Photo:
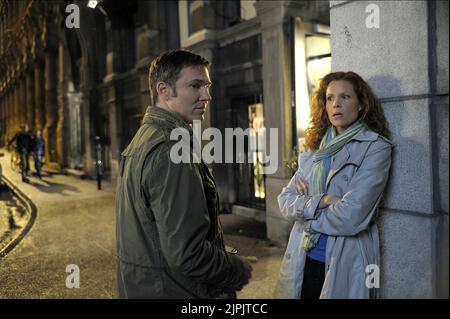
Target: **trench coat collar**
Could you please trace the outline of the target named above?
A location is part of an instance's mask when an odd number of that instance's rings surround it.
[[[372,142],[377,140],[379,135],[379,134],[376,133],[370,130],[365,126],[363,126],[363,128],[356,134],[351,138],[349,142],[353,140],[364,141]]]
[[[348,149],[348,144],[352,141],[373,142],[377,140],[380,135],[368,129],[364,126],[361,130],[350,139],[346,145],[336,154],[331,166],[329,173],[326,180],[326,184],[327,188],[332,177],[347,163],[352,163],[352,157]]]
[[[192,133],[192,127],[188,124],[180,117],[175,113],[166,110],[160,107],[154,106],[148,106],[142,122],[145,124],[157,124],[162,126],[167,129],[171,130],[177,128],[184,128],[188,130],[191,135]]]

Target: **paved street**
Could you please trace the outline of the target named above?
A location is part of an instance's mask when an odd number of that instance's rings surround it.
[[[5,177],[16,186],[33,202],[37,209],[36,219],[30,231],[10,253],[0,260],[0,298],[115,298],[115,257],[114,184],[104,183],[101,191],[97,190],[95,181],[81,179],[73,176],[58,174],[44,174],[43,182],[31,176],[29,184],[22,183],[19,174],[11,171],[9,163],[9,154],[2,150],[6,154],[1,160]],[[262,225],[255,226],[251,220],[230,215],[221,216],[226,234],[227,244],[237,247],[242,255],[255,256],[258,260],[253,264],[254,272],[251,282],[237,295],[241,298],[271,298],[274,285],[278,274],[283,249],[272,246],[266,240],[259,239],[255,230]],[[76,264],[80,270],[80,288],[66,288],[66,265]]]
[[[23,193],[31,199],[37,208],[37,217],[31,230],[18,245],[4,258],[0,259],[0,297],[5,298],[113,298],[115,293],[114,284],[114,189],[112,185],[106,183],[103,190],[97,191],[95,182],[83,180],[70,176],[45,174],[43,182],[31,176],[29,184],[22,183],[19,174],[12,172],[9,165],[9,155],[1,158],[4,176],[20,188]],[[66,266],[70,264],[77,264],[80,270],[80,289],[69,289],[65,287]]]
[[[26,231],[25,226],[30,223],[31,215],[23,204],[19,199],[4,183],[0,183],[0,257],[6,253],[7,247],[13,241],[21,235],[21,233]]]

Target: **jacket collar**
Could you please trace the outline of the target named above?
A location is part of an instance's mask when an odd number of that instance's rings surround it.
[[[377,140],[379,136],[388,142],[392,144],[392,142],[377,133],[370,130],[364,125],[362,129],[349,140],[349,142],[337,153],[335,158],[331,166],[329,174],[327,177],[326,182],[327,187],[332,177],[347,163],[354,163],[359,165],[361,161],[361,153],[350,153],[348,147],[348,143],[353,140],[360,141],[373,142]]]
[[[186,123],[183,119],[176,114],[177,113],[170,112],[160,107],[154,106],[148,106],[148,107],[144,116],[143,121],[144,124],[156,124],[170,130],[177,128],[183,128],[187,129],[192,134],[192,129],[190,125]]]
[[[378,134],[370,130],[364,125],[362,129],[349,140],[366,141],[373,141],[377,140],[378,136]]]
[[[387,142],[392,145],[395,145],[392,141],[385,137],[371,130],[365,125],[364,125],[362,129],[349,140],[366,141],[371,142],[375,141],[380,137]]]

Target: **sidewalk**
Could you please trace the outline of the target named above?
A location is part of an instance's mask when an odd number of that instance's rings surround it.
[[[20,174],[13,172],[10,167],[10,157],[8,152],[1,150],[6,155],[0,159],[5,177],[33,202],[37,210],[34,224],[28,233],[13,250],[0,260],[0,298],[115,298],[115,218],[114,214],[115,196],[115,186],[107,182],[102,182],[102,190],[97,190],[96,181],[81,179],[70,175],[43,174],[43,181],[30,176],[30,183],[22,183]],[[256,224],[252,220],[232,215],[221,215],[227,244],[238,248],[240,255],[257,257],[257,261],[253,265],[254,270],[251,282],[238,294],[238,298],[271,298],[280,267],[283,249],[271,245],[268,241],[256,238],[251,232]],[[70,273],[65,271],[69,264],[76,264],[80,270],[80,288],[66,288],[66,278]]]
[[[13,172],[10,167],[10,156],[6,151],[0,150],[6,155],[0,159],[3,170],[3,175],[33,202],[37,209],[35,222],[30,231],[6,257],[0,259],[0,298],[115,298],[115,259],[114,186],[105,182],[102,190],[97,190],[95,181],[83,180],[71,176],[43,174],[43,181],[30,176],[30,184],[22,183],[20,174]],[[80,289],[67,289],[65,283],[68,274],[65,267],[70,264],[77,264],[80,270]]]

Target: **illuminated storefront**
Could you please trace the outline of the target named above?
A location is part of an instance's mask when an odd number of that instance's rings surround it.
[[[309,124],[310,106],[310,97],[317,87],[320,79],[325,75],[331,72],[331,56],[330,33],[329,27],[324,25],[302,22],[300,18],[296,17],[293,22],[294,36],[293,42],[294,60],[294,81],[295,111],[293,115],[295,122],[293,142],[301,152],[303,143],[305,131]]]

